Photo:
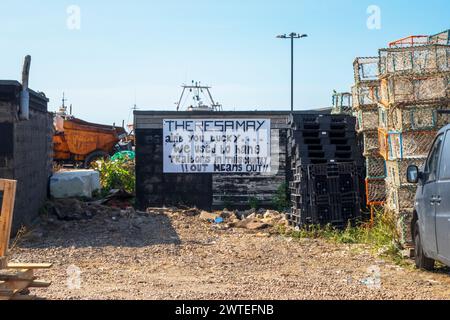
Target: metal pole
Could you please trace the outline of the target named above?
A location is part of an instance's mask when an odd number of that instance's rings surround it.
[[[294,40],[297,39],[308,37],[308,34],[303,34],[291,33],[288,35],[285,34],[277,36],[277,38],[282,39],[290,39],[291,41],[291,111],[294,111]]]
[[[294,38],[292,34],[291,35],[291,110],[293,113],[294,109]]]

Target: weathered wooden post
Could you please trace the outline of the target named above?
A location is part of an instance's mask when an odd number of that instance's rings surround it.
[[[11,234],[11,230],[16,190],[17,181],[0,179],[0,268],[0,300],[33,300],[37,297],[28,294],[28,288],[45,288],[50,286],[51,282],[38,281],[34,275],[34,269],[47,269],[52,267],[52,264],[34,264],[12,263],[8,263],[8,255],[9,241]]]
[[[0,179],[0,193],[2,194],[0,206],[0,269],[4,269],[7,268],[7,258],[9,243],[11,232],[12,221],[16,189],[17,182],[12,180],[6,180]]]

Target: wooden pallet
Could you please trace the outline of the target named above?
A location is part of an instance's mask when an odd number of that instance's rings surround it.
[[[29,288],[44,288],[49,287],[52,283],[37,280],[37,278],[34,274],[34,269],[47,269],[51,267],[51,264],[32,265],[21,265],[17,264],[12,266],[8,264],[8,268],[0,270],[0,300],[30,300],[39,299],[35,296],[29,294]]]
[[[39,269],[47,269],[52,267],[52,264],[31,264],[9,263],[7,258],[8,254],[9,242],[10,237],[17,181],[5,180],[0,179],[0,193],[2,193],[2,199],[0,215],[0,300],[33,300],[38,298],[29,294],[29,288],[45,288],[50,286],[50,282],[38,281],[34,274],[34,270]]]

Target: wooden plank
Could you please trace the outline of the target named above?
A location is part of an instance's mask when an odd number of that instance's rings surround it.
[[[0,269],[6,269],[8,264],[7,259],[6,257],[0,257]]]
[[[0,296],[7,296],[9,297],[13,295],[14,293],[14,291],[10,289],[0,289]]]
[[[290,127],[288,124],[288,115],[278,115],[274,114],[256,115],[250,112],[246,114],[241,114],[237,115],[233,113],[226,115],[196,115],[192,114],[188,115],[166,115],[168,116],[160,115],[147,115],[149,116],[141,115],[135,117],[135,125],[136,129],[163,129],[163,119],[190,119],[194,120],[207,119],[215,119],[217,118],[226,120],[229,119],[270,119],[272,129],[286,129]]]
[[[8,263],[8,268],[11,269],[50,269],[53,265],[54,264],[48,263]]]
[[[0,180],[2,185],[3,193],[3,201],[1,209],[0,218],[0,257],[4,257],[8,255],[7,254],[9,243],[13,214],[17,181],[11,180]]]
[[[10,299],[10,300],[17,301],[30,301],[39,299],[34,295],[24,295],[16,294],[18,295],[13,295]]]
[[[6,284],[7,288],[14,291],[15,292],[21,292],[24,290],[29,288],[30,283],[32,283],[32,280],[16,280],[12,281],[7,281]]]
[[[36,281],[31,282],[29,286],[29,288],[46,288],[50,286],[52,282],[42,281],[34,280]]]
[[[35,280],[35,278],[33,274],[33,270],[29,269],[29,270],[24,269],[18,270],[13,269],[9,270],[7,269],[3,269],[5,270],[0,270],[0,281],[7,281],[5,282],[12,281],[31,281]]]

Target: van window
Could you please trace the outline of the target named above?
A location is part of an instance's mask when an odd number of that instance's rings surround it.
[[[425,183],[433,181],[435,181],[437,177],[437,167],[439,162],[439,158],[444,136],[442,133],[435,141],[435,142],[430,152],[428,160],[427,160],[425,168],[425,172],[426,176]]]
[[[440,166],[439,179],[442,180],[450,180],[450,131],[448,131],[445,140],[443,148],[441,162],[440,161]]]

